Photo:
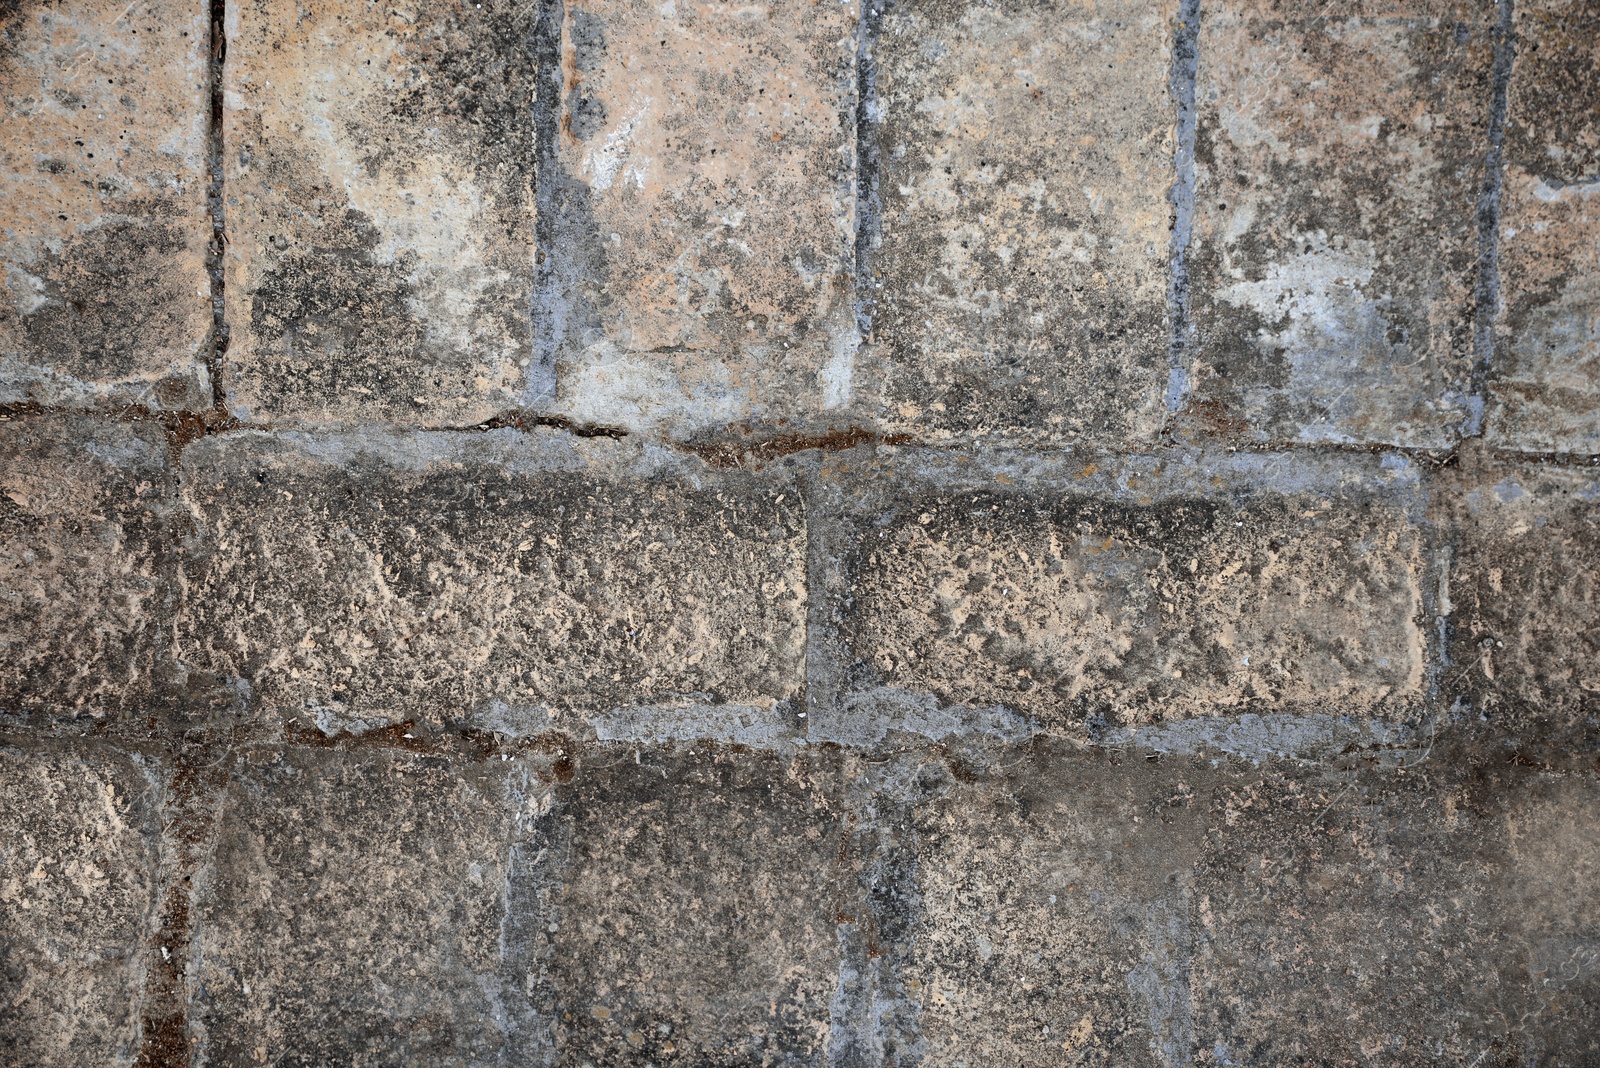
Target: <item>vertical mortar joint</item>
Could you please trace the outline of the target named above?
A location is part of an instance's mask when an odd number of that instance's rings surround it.
[[[1488,379],[1494,363],[1495,323],[1500,301],[1499,233],[1502,205],[1504,131],[1507,119],[1509,87],[1515,56],[1514,0],[1497,0],[1493,39],[1492,84],[1484,172],[1476,209],[1479,243],[1478,268],[1474,298],[1474,356],[1467,415],[1460,432],[1465,439],[1483,435]]]

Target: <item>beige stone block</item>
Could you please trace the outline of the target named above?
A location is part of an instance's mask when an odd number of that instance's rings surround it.
[[[1274,442],[1391,444],[1432,448],[1449,446],[1472,416],[1473,304],[1479,239],[1476,213],[1490,112],[1493,12],[1489,6],[1401,5],[1379,14],[1329,18],[1318,4],[1244,5],[1205,9],[1200,32],[1194,238],[1190,254],[1194,316],[1199,334],[1184,421],[1191,432]]]
[[[684,714],[714,705],[736,716],[772,716],[802,685],[806,605],[805,526],[797,492],[782,477],[712,472],[697,461],[604,439],[584,439],[555,431],[327,436],[249,433],[206,439],[185,451],[185,500],[202,527],[186,559],[188,595],[178,631],[179,657],[194,668],[244,679],[265,715],[334,733],[404,721],[475,724],[518,734],[550,729],[585,732],[588,718],[670,707]]]
[[[505,0],[398,5],[350,2],[303,5],[275,0],[229,5],[224,126],[228,226],[227,305],[231,330],[227,386],[229,405],[241,419],[326,425],[377,420],[423,426],[475,424],[519,403],[521,385],[532,351],[530,312],[533,283],[533,62],[530,40],[537,5]]]
[[[889,8],[874,48],[881,237],[867,253],[870,270],[867,292],[875,349],[884,362],[884,422],[895,430],[935,441],[1033,442],[1118,441],[1151,437],[1161,426],[1170,332],[1167,293],[1176,107],[1168,91],[1175,4],[1050,4],[1018,0],[999,4],[908,4]]]
[[[778,427],[847,420],[857,393],[857,331],[853,312],[856,4],[791,1],[741,6],[689,0],[577,0],[565,6],[561,34],[561,101],[545,210],[560,213],[543,254],[545,331],[555,372],[554,411],[581,422],[624,427],[677,437],[743,422]]]
[[[0,387],[0,402],[34,402],[50,405],[203,409],[213,402],[206,362],[211,342],[212,303],[206,256],[212,229],[207,207],[208,28],[205,5],[195,0],[91,0],[87,3],[10,5],[0,16]]]
[[[1135,727],[1165,720],[1255,712],[1399,717],[1425,700],[1428,656],[1421,619],[1426,568],[1418,471],[1404,460],[1328,462],[1288,456],[1143,457],[1117,461],[933,460],[908,456],[901,466],[844,466],[833,475],[858,519],[828,547],[842,578],[832,589],[842,670],[849,683],[813,726],[847,738],[873,738],[887,729],[926,733],[949,717],[1019,716],[1033,728],[1077,730],[1087,724]]]
[[[131,758],[79,741],[72,752],[20,743],[0,746],[0,968],[6,979],[0,1010],[0,1047],[9,1063],[49,1068],[132,1063],[140,1041],[139,1007],[155,923],[158,888],[159,787],[154,774]]]
[[[0,423],[0,585],[0,712],[70,716],[142,711],[152,696],[156,666],[170,637],[172,587],[163,519],[173,491],[164,435],[158,423],[106,423],[86,416],[28,416]]]

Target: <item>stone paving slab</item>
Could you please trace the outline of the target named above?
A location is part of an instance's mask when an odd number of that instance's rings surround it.
[[[693,0],[576,0],[560,7],[559,46],[550,48],[541,92],[552,93],[548,156],[541,161],[541,343],[550,381],[529,383],[529,401],[574,420],[677,437],[748,422],[773,428],[851,420],[858,338],[853,308],[857,4],[790,0],[741,7]]]
[[[1499,233],[1500,309],[1487,436],[1498,447],[1536,453],[1600,454],[1600,214],[1600,66],[1592,45],[1600,30],[1600,16],[1589,6],[1549,0],[1516,6],[1517,55],[1509,83],[1504,175]]]
[[[903,450],[891,455],[843,454],[823,461],[813,483],[814,572],[826,602],[818,611],[810,733],[852,744],[876,744],[891,730],[939,738],[973,732],[1015,738],[1040,729],[1078,731],[1249,712],[1404,718],[1424,704],[1432,656],[1423,622],[1431,568],[1420,471],[1402,457],[1347,456],[1334,463],[1288,454],[1170,454],[1116,459],[1002,454],[984,458],[950,457],[933,450]]]
[[[139,1041],[139,1005],[153,936],[159,887],[160,769],[101,745],[76,743],[69,747],[9,737],[0,741],[0,972],[5,990],[0,996],[0,1055],[10,1064],[65,1068],[88,1064],[131,1064]]]
[[[212,229],[207,207],[208,25],[206,6],[198,0],[90,0],[69,5],[13,4],[0,13],[0,377],[0,403],[30,402],[75,407],[205,409],[213,402],[208,367],[213,314],[206,255]]]

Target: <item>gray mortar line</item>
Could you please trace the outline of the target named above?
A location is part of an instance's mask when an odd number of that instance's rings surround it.
[[[230,338],[226,314],[225,252],[227,245],[224,192],[225,161],[223,124],[224,114],[224,71],[226,56],[226,0],[210,0],[208,11],[209,21],[209,107],[207,145],[209,168],[207,202],[212,234],[207,257],[213,325],[212,343],[207,362],[211,383],[213,408],[223,412],[227,411],[223,374]]]
[[[533,305],[529,310],[533,360],[528,370],[529,379],[540,373],[549,376],[553,385],[555,357],[566,325],[557,305],[563,300],[558,268],[561,209],[563,205],[559,144],[563,93],[565,88],[562,59],[564,0],[540,0],[532,43],[535,68],[535,90],[532,112],[535,150],[534,197],[536,207],[534,289]]]
[[[1462,437],[1478,437],[1483,434],[1488,380],[1493,365],[1495,341],[1494,328],[1500,300],[1499,229],[1502,206],[1503,168],[1503,145],[1508,106],[1508,90],[1515,58],[1514,0],[1498,0],[1494,38],[1493,75],[1484,177],[1476,208],[1479,237],[1478,273],[1475,296],[1474,323],[1474,363],[1471,375],[1468,415],[1461,428]]]
[[[882,202],[880,189],[881,155],[878,137],[882,110],[877,95],[877,72],[874,53],[881,36],[884,8],[890,0],[862,0],[857,31],[855,127],[856,147],[856,188],[855,267],[855,318],[862,345],[871,342],[877,288],[872,267],[872,253],[880,245],[882,230]]]
[[[1192,235],[1195,204],[1195,161],[1200,0],[1181,0],[1173,35],[1169,90],[1176,109],[1175,179],[1167,195],[1173,211],[1173,223],[1169,246],[1170,260],[1168,295],[1170,330],[1168,345],[1168,380],[1165,392],[1165,407],[1168,421],[1180,411],[1188,387],[1187,367],[1194,336],[1190,302],[1190,283],[1187,258]]]

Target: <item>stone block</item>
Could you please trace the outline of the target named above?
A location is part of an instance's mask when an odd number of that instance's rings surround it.
[[[1355,750],[1323,762],[1244,762],[1107,750],[1088,753],[1034,743],[984,771],[947,769],[927,799],[914,802],[906,839],[913,858],[903,937],[882,952],[916,1006],[893,1039],[921,1065],[1115,1065],[1370,1064],[1587,1063],[1600,1048],[1587,1021],[1600,997],[1600,926],[1588,905],[1600,875],[1600,857],[1588,832],[1600,801],[1593,775],[1557,776],[1457,752],[1447,759],[1439,749]],[[926,786],[942,776],[925,766],[917,777]]]
[[[16,747],[0,743],[0,914],[0,1055],[8,1064],[66,1068],[89,1064],[131,1064],[139,1042],[139,1006],[148,954],[155,953],[160,821],[156,802],[160,790],[154,770],[132,758],[81,741],[70,750],[12,739]]]
[[[1430,659],[1420,622],[1429,570],[1419,471],[1402,457],[1342,457],[1336,461],[1281,454],[1172,454],[1097,461],[1000,453],[980,461],[909,449],[896,456],[844,456],[820,468],[810,522],[821,536],[814,571],[828,575],[826,621],[819,621],[810,736],[873,745],[895,730],[941,738],[971,732],[1013,737],[1040,729],[1091,732],[1201,716],[1258,712],[1395,718],[1416,710],[1424,699]],[[817,518],[831,511],[848,518],[832,528]]]
[[[207,366],[213,318],[206,249],[212,230],[207,208],[208,20],[200,0],[91,0],[68,7],[48,4],[9,5],[0,17],[0,311],[0,402],[35,402],[48,405],[204,409],[213,402]]]
[[[873,344],[885,363],[884,424],[926,439],[996,442],[1126,441],[1154,436],[1161,424],[1170,332],[1167,291],[1175,110],[1168,86],[1174,3],[1089,5],[1010,0],[1000,4],[889,4],[873,48],[876,190],[882,216],[876,246],[866,251]]]
[[[1498,760],[1473,768],[1428,767],[1428,753],[1413,753],[1420,766],[1408,773],[1379,769],[1238,775],[1209,787],[1206,844],[1192,886],[1194,949],[1188,980],[1196,1064],[1434,1065],[1508,1063],[1584,1064],[1600,1055],[1600,1044],[1588,1023],[1600,1005],[1600,927],[1587,903],[1600,886],[1600,856],[1587,829],[1600,812],[1594,777],[1532,774]]]
[[[1593,46],[1600,29],[1600,11],[1583,0],[1524,0],[1514,7],[1515,57],[1508,89],[1508,108],[1504,147],[1506,164],[1542,177],[1566,183],[1592,182],[1600,172],[1600,82],[1600,61]]]
[[[554,378],[544,385],[530,381],[530,400],[580,422],[624,427],[677,437],[745,422],[779,427],[846,419],[854,396],[857,332],[853,306],[856,4],[781,0],[758,7],[629,0],[574,0],[566,5],[541,92],[549,158],[541,164],[541,354]]]
[[[830,1005],[840,977],[839,933],[843,814],[836,803],[839,773],[826,759],[806,757],[792,762],[745,753],[692,750],[599,755],[582,762],[571,784],[561,789],[556,817],[571,851],[554,898],[558,927],[549,956],[550,982],[559,1003],[555,1030],[558,1063],[571,1065],[696,1064],[827,1065]]]
[[[228,227],[227,306],[232,329],[227,384],[229,404],[240,419],[315,424],[381,421],[423,426],[475,424],[517,404],[532,350],[530,310],[533,288],[533,29],[537,5],[509,0],[451,0],[414,7],[352,1],[305,6],[273,0],[229,6],[224,127]]]
[[[1489,440],[1499,447],[1533,452],[1600,453],[1600,216],[1600,72],[1592,43],[1600,33],[1600,15],[1589,5],[1546,0],[1516,7],[1517,54],[1509,85],[1500,229],[1500,312],[1496,322],[1497,348],[1490,386]]]
[[[1474,717],[1484,716],[1505,741],[1552,755],[1600,754],[1600,476],[1591,470],[1509,465],[1488,467],[1464,479],[1453,502],[1457,532],[1448,585],[1453,633],[1446,676],[1450,683],[1448,698],[1465,700]]]
[[[490,1063],[503,1051],[520,1011],[502,992],[502,923],[507,913],[506,882],[517,818],[548,802],[533,784],[515,804],[506,779],[492,778],[441,758],[400,752],[258,749],[243,754],[222,807],[213,859],[196,879],[196,990],[189,1014],[197,1065],[295,1064],[382,1064],[459,1065]]]
[[[1188,889],[1200,842],[1203,812],[1165,776],[1136,764],[1114,767],[1101,760],[1075,760],[1045,749],[1019,759],[1007,780],[959,786],[915,810],[915,908],[909,924],[900,981],[919,1006],[920,1063],[931,1066],[1166,1065],[1188,1063],[1190,1031],[1188,977],[1192,936]]]
[[[0,713],[74,716],[140,710],[152,695],[158,662],[171,635],[172,569],[166,546],[165,521],[173,490],[164,433],[156,422],[109,423],[82,416],[35,415],[0,422],[0,593]]]
[[[590,734],[589,717],[604,715],[612,731],[628,734],[620,719],[720,708],[734,718],[769,716],[786,705],[802,684],[806,603],[804,520],[797,491],[779,474],[720,473],[665,451],[541,430],[327,436],[251,432],[208,438],[185,451],[186,498],[201,528],[186,562],[189,594],[179,628],[179,655],[194,668],[243,679],[267,717],[336,733],[403,721],[476,724],[518,735],[552,728]]]
[[[1475,413],[1472,392],[1474,291],[1479,244],[1477,213],[1492,89],[1493,11],[1491,5],[1389,4],[1380,12],[1297,3],[1240,3],[1205,11],[1200,31],[1194,232],[1190,256],[1194,316],[1199,338],[1184,412],[1187,432],[1283,443],[1379,443],[1428,448],[1449,447]]]

